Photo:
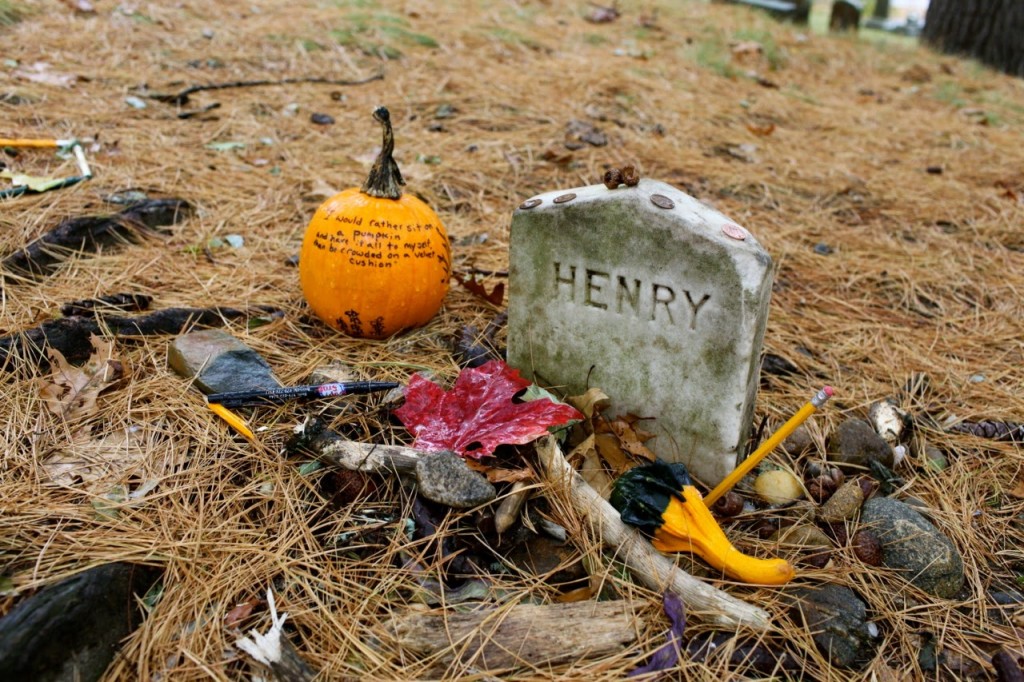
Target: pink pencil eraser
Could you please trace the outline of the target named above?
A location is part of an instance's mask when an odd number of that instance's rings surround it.
[[[829,397],[831,397],[834,395],[834,391],[833,387],[829,386],[824,386],[823,390],[825,394]]]

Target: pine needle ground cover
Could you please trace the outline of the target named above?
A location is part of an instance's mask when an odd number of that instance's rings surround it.
[[[1017,443],[948,431],[956,421],[1024,422],[1021,371],[1024,360],[1024,82],[905,43],[817,35],[741,8],[696,2],[622,3],[616,20],[593,24],[587,3],[413,1],[97,3],[95,13],[78,13],[68,3],[0,2],[0,109],[5,137],[83,139],[95,178],[68,189],[0,201],[0,244],[6,257],[68,217],[117,211],[109,197],[130,191],[188,200],[194,213],[162,234],[64,260],[44,278],[4,282],[0,327],[8,335],[59,317],[62,304],[122,292],[149,295],[155,308],[264,307],[282,312],[226,320],[225,328],[264,356],[284,383],[301,384],[315,367],[341,361],[366,378],[406,382],[418,370],[451,382],[460,364],[453,342],[467,326],[483,331],[503,309],[454,283],[440,314],[426,327],[380,342],[343,337],[308,315],[293,262],[309,217],[326,196],[362,182],[380,143],[368,114],[377,103],[391,108],[406,186],[436,210],[452,236],[454,272],[480,275],[487,292],[503,281],[513,207],[539,192],[597,183],[608,168],[630,164],[699,198],[753,231],[778,263],[765,350],[790,361],[797,373],[765,376],[756,411],[770,434],[823,382],[837,386],[837,397],[810,423],[820,458],[825,438],[846,416],[864,416],[870,403],[892,396],[921,420],[923,438],[949,460],[935,468],[917,447],[896,471],[965,558],[966,588],[953,600],[933,600],[843,550],[822,569],[802,570],[795,584],[847,584],[865,599],[879,631],[876,656],[863,671],[834,668],[790,615],[781,589],[719,584],[777,617],[764,643],[794,652],[807,679],[898,679],[989,675],[993,646],[1024,651],[1021,609],[992,610],[991,592],[1024,589],[1024,457]],[[241,629],[268,627],[265,592],[273,587],[292,644],[327,679],[485,679],[472,664],[416,659],[398,647],[387,623],[397,609],[438,609],[417,596],[446,563],[435,541],[416,540],[406,531],[412,503],[408,491],[385,479],[344,476],[282,452],[302,410],[263,410],[256,445],[234,436],[166,364],[169,336],[106,339],[124,375],[72,411],[51,409],[35,368],[7,370],[0,410],[4,448],[0,497],[0,614],[43,585],[109,561],[130,561],[162,568],[159,590],[146,599],[147,616],[106,673],[106,679],[239,679],[250,674],[250,661],[234,646]],[[633,647],[617,655],[507,673],[506,679],[620,679],[665,641],[660,595],[640,587],[588,537],[568,509],[552,504],[547,513],[570,532],[571,558],[617,596],[632,598],[645,622]],[[366,442],[409,443],[412,439],[379,401],[317,408],[337,431]],[[489,576],[492,603],[549,602],[558,595],[541,577],[505,569]],[[44,465],[76,443],[117,462],[85,480],[66,480]],[[75,160],[24,149],[6,165],[35,176],[70,176]],[[681,676],[710,679],[760,674],[723,656],[696,663],[683,657]],[[258,80],[289,83],[192,92],[185,101],[160,101],[194,85]],[[468,534],[473,523],[453,512],[437,533]],[[738,521],[730,532],[738,544],[756,552],[759,541]],[[927,375],[927,391],[904,390],[909,379]],[[803,465],[779,451],[770,460],[797,470]],[[943,653],[942,664],[930,669],[927,648]]]

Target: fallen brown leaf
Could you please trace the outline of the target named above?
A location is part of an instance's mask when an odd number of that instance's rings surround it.
[[[496,306],[500,306],[504,299],[504,294],[505,286],[504,282],[500,282],[495,285],[491,292],[487,292],[486,287],[472,275],[464,276],[459,273],[453,273],[453,277],[463,286],[478,297]]]
[[[59,351],[52,349],[48,352],[54,369],[50,378],[40,380],[40,395],[52,413],[69,420],[79,419],[95,414],[97,399],[100,393],[116,384],[124,375],[124,366],[113,354],[113,343],[93,335],[90,340],[94,350],[86,362],[80,367],[71,366]]]
[[[151,477],[158,477],[169,469],[180,464],[185,459],[176,453],[172,442],[165,438],[161,430],[154,427],[133,426],[92,439],[85,431],[80,431],[65,448],[43,460],[41,466],[52,482],[62,486],[74,487],[81,483],[91,488],[92,484],[109,479],[121,480],[145,467],[149,468]]]
[[[224,618],[224,626],[229,629],[236,628],[244,621],[250,617],[254,608],[262,603],[262,599],[256,598],[251,598],[238,604],[227,613]]]
[[[765,125],[758,125],[749,123],[745,126],[752,134],[763,137],[770,136],[775,130],[775,123],[769,123]]]
[[[569,397],[565,401],[584,414],[587,419],[591,419],[596,415],[598,415],[610,406],[610,398],[600,388],[592,387],[583,394]]]
[[[1016,482],[1015,486],[1007,492],[1012,496],[1020,499],[1024,499],[1024,477]]]
[[[581,461],[579,472],[582,478],[604,499],[609,499],[612,491],[613,481],[605,469],[596,449],[596,437],[592,434],[573,449],[568,458],[570,462]]]

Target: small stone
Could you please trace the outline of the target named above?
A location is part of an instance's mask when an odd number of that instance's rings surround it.
[[[861,517],[862,528],[872,528],[882,545],[882,566],[901,572],[904,578],[925,592],[941,598],[952,598],[959,591],[964,579],[963,560],[953,543],[910,506],[890,498],[876,497],[867,501],[863,506]]]
[[[793,457],[798,457],[810,451],[814,445],[814,441],[809,431],[804,424],[798,427],[783,441],[782,446],[785,452]]]
[[[863,476],[855,479],[860,486],[865,500],[873,495],[879,487],[879,482],[869,477]]]
[[[940,472],[948,468],[949,462],[947,456],[940,450],[936,447],[930,445],[925,447],[925,461],[927,469],[932,472]]]
[[[907,450],[906,446],[902,445],[897,445],[893,448],[894,454],[894,459],[893,466],[898,467],[904,460],[906,458]]]
[[[205,393],[209,393],[276,388],[280,386],[269,365],[260,355],[233,336],[220,329],[206,329],[178,336],[171,344],[168,353],[168,363],[177,374],[189,379],[195,378],[195,385]]]
[[[420,492],[426,499],[454,508],[463,509],[475,507],[493,500],[496,496],[496,489],[481,473],[472,470],[460,456],[450,451],[443,451],[422,456],[416,464],[416,474]]]
[[[776,505],[787,504],[803,497],[804,493],[803,487],[798,479],[791,473],[785,470],[780,469],[761,473],[754,482],[754,489],[758,496],[767,503]]]
[[[853,518],[860,509],[865,499],[863,491],[858,480],[852,480],[845,483],[823,504],[818,509],[816,513],[817,520],[827,523],[835,523]]]
[[[849,533],[846,522],[824,523],[823,527],[827,534],[834,540],[835,545],[842,547],[847,545],[849,541]]]
[[[876,460],[888,467],[892,466],[894,454],[891,446],[880,436],[875,431],[866,420],[851,418],[841,423],[829,443],[829,460],[847,471],[868,469],[870,460]]]
[[[312,123],[319,125],[332,125],[335,123],[335,119],[331,116],[329,114],[316,112],[317,113],[312,113],[310,119]]]
[[[869,409],[868,416],[869,421],[875,431],[888,443],[893,445],[904,441],[904,433],[909,433],[912,422],[910,415],[899,406],[892,398],[872,403]]]
[[[127,206],[145,201],[149,198],[147,194],[140,190],[131,189],[113,193],[102,197],[105,202],[114,204]]]
[[[850,589],[843,586],[830,584],[815,588],[796,588],[792,593],[795,603],[791,609],[801,617],[819,650],[832,666],[845,668],[860,667],[872,658],[875,644],[868,628],[866,604]]]
[[[814,525],[799,524],[779,530],[768,539],[773,542],[799,546],[803,551],[798,561],[803,564],[807,564],[817,568],[823,568],[830,560],[833,547],[832,542],[827,535]]]

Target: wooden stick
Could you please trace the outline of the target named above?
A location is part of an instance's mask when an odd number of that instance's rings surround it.
[[[12,371],[27,365],[44,369],[51,365],[44,349],[53,348],[60,351],[71,364],[83,363],[92,353],[90,335],[143,336],[181,333],[192,327],[221,327],[227,320],[277,312],[273,309],[263,306],[255,306],[248,310],[228,308],[171,308],[139,316],[99,315],[95,318],[76,316],[47,321],[34,328],[0,337],[0,371]]]
[[[96,252],[105,247],[133,240],[146,231],[167,232],[161,229],[174,224],[192,214],[190,205],[180,198],[147,200],[128,207],[116,214],[78,217],[63,221],[53,229],[25,247],[5,257],[1,263],[7,284],[19,282],[18,277],[34,278],[52,273],[58,264],[71,254],[76,253]]]
[[[190,95],[203,91],[253,87],[274,86],[305,83],[324,84],[343,86],[352,86],[365,84],[385,78],[383,73],[378,73],[366,78],[354,80],[344,80],[319,77],[289,78],[272,80],[266,79],[217,83],[190,86],[174,95],[164,95],[150,94],[149,98],[159,101],[172,103],[180,106],[188,103]]]
[[[766,611],[735,598],[695,578],[676,566],[672,560],[656,551],[648,540],[638,531],[622,522],[617,511],[584,481],[566,460],[554,438],[549,435],[539,442],[537,450],[545,478],[551,486],[567,495],[573,507],[587,523],[595,537],[605,544],[616,549],[616,554],[644,585],[660,592],[670,588],[682,598],[690,613],[716,625],[731,628],[745,627],[759,632],[766,631],[770,626],[770,616]]]
[[[415,476],[417,462],[421,456],[420,452],[411,448],[358,442],[346,439],[330,429],[319,419],[308,419],[296,428],[294,437],[287,445],[288,451],[302,448],[312,451],[320,459],[328,464],[355,471],[385,474],[403,474]]]
[[[640,605],[626,600],[601,602],[591,601],[559,604],[505,604],[497,608],[480,610],[470,613],[440,613],[401,612],[392,616],[391,628],[401,649],[411,651],[421,656],[435,657],[447,665],[456,660],[489,672],[525,667],[537,669],[569,661],[594,661],[619,652],[636,641],[638,632],[643,630],[644,619],[637,614]]]

